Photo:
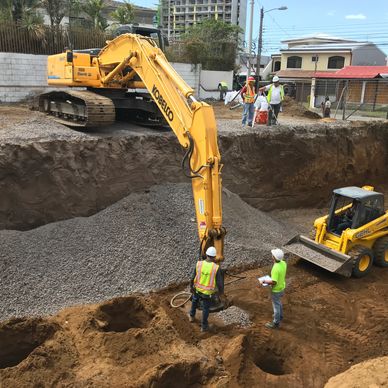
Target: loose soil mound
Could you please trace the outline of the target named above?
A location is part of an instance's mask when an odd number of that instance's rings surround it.
[[[363,387],[375,388],[388,386],[388,356],[367,361],[361,363],[353,366],[348,370],[336,376],[331,378],[325,386],[325,388],[365,388]]]
[[[218,314],[211,314],[210,321],[214,326],[210,333],[201,334],[199,325],[200,313],[195,323],[189,324],[187,316],[187,308],[172,309],[169,304],[170,297],[179,290],[170,290],[143,296],[134,294],[97,305],[75,307],[64,310],[52,318],[38,319],[21,319],[0,323],[0,380],[3,387],[57,386],[140,387],[171,387],[194,386],[217,387],[323,387],[329,378],[364,360],[384,356],[388,347],[388,330],[386,326],[388,287],[388,271],[375,267],[366,279],[347,279],[329,274],[309,264],[290,261],[287,291],[284,298],[284,320],[280,329],[272,331],[265,328],[264,323],[271,319],[272,309],[267,289],[257,287],[257,276],[268,273],[268,267],[248,271],[242,274],[245,279],[226,286],[226,292],[235,311],[249,315],[250,325],[241,329],[240,322],[222,321]],[[368,382],[383,386],[385,369],[381,369],[386,359],[365,363],[366,372],[357,367],[351,369],[343,376],[338,376],[329,382],[329,387],[368,386]],[[367,372],[379,379],[370,381]]]
[[[282,105],[284,110],[284,113],[290,116],[295,117],[301,117],[318,120],[322,118],[320,115],[306,108],[300,103],[296,102],[293,98],[286,96],[284,100]]]

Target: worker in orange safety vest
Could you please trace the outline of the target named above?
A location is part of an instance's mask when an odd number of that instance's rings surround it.
[[[245,126],[248,120],[248,126],[253,126],[254,111],[255,109],[254,105],[256,96],[255,91],[255,77],[249,76],[246,85],[242,89],[240,93],[244,103],[243,108],[242,125]]]
[[[202,302],[202,314],[201,331],[205,332],[209,330],[208,319],[210,306],[211,296],[217,292],[222,298],[224,295],[224,283],[222,274],[220,268],[214,261],[216,257],[216,249],[213,247],[209,247],[206,251],[206,260],[202,260],[198,261],[190,283],[192,295],[192,304],[189,316],[190,322],[195,322],[195,318],[196,310],[200,301]]]

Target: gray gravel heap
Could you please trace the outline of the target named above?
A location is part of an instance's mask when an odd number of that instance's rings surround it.
[[[235,306],[231,306],[231,307],[217,313],[216,316],[221,319],[224,323],[225,325],[229,325],[232,324],[241,327],[248,327],[252,325],[252,323],[250,320],[249,315],[247,312],[240,308]]]
[[[0,319],[24,315],[53,313],[66,306],[100,301],[132,292],[145,292],[188,280],[196,262],[199,246],[190,184],[170,184],[151,187],[150,192],[132,194],[91,217],[77,218],[53,223],[25,232],[6,230],[0,231],[0,292],[1,298]],[[224,224],[228,230],[225,246],[225,267],[232,267],[254,263],[261,265],[270,262],[269,249],[280,245],[294,233],[265,214],[249,206],[236,195],[225,190],[223,197]]]

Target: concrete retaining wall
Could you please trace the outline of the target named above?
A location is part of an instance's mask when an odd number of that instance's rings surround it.
[[[0,53],[0,103],[5,103],[18,102],[30,96],[49,90],[47,83],[47,55],[20,54],[16,53]],[[197,65],[178,63],[172,63],[173,66],[182,77],[195,91],[198,95],[201,66]]]
[[[0,102],[16,102],[22,100],[31,94],[38,93],[47,87],[46,74],[46,70],[47,56],[43,55],[20,54],[12,53],[0,53]]]
[[[221,81],[225,81],[228,85],[229,90],[232,90],[233,82],[233,71],[216,71],[202,70],[200,80],[200,98],[202,99],[209,98],[213,98],[218,100],[220,97],[220,92],[216,89],[218,89],[218,85]]]

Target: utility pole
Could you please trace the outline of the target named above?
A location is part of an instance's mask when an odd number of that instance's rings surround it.
[[[279,10],[283,11],[288,9],[287,6],[280,6],[282,7],[275,8],[269,9],[271,10],[264,11],[264,7],[261,7],[260,12],[260,22],[259,31],[258,46],[257,65],[257,69],[256,74],[258,78],[257,87],[258,89],[260,77],[260,72],[261,56],[263,44],[263,26],[264,14],[270,12],[274,10]]]
[[[260,22],[259,31],[258,46],[257,65],[257,78],[258,78],[257,83],[257,87],[258,89],[260,78],[261,61],[262,45],[263,25],[264,13],[264,9],[265,8],[261,7],[260,12]]]
[[[253,22],[254,4],[254,0],[250,0],[251,9],[250,18],[249,36],[248,41],[248,50],[247,65],[247,69],[246,80],[247,82],[250,75],[250,60],[252,45],[252,40],[253,26]]]
[[[170,1],[172,0],[167,0],[168,8],[168,25],[167,38],[170,43],[170,37],[171,23],[170,19],[171,17],[170,12],[171,14],[171,5]]]

